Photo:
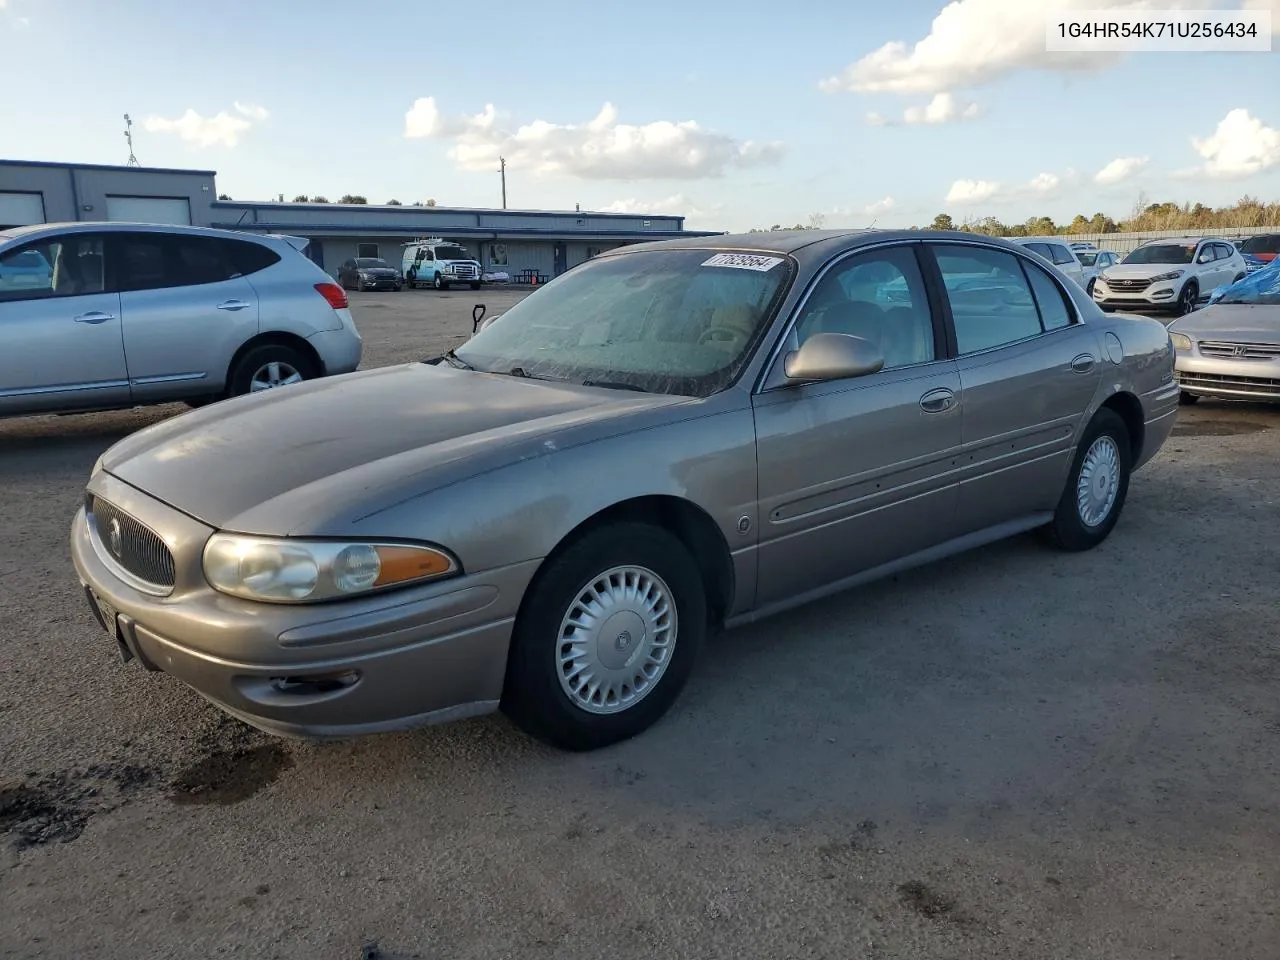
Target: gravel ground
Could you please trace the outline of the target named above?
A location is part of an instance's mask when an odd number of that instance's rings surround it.
[[[411,958],[785,957],[1272,960],[1280,954],[1280,606],[1277,602],[1280,409],[1204,402],[1186,410],[1162,455],[1136,476],[1122,521],[1104,547],[1065,557],[1022,537],[716,638],[672,714],[642,738],[594,754],[562,755],[529,741],[500,717],[336,744],[279,742],[228,719],[174,680],[122,665],[80,596],[68,558],[67,526],[92,462],[114,439],[184,408],[0,422],[0,852],[0,957],[333,958]],[[503,310],[516,294],[352,294],[370,366],[424,356],[464,340],[475,301]]]

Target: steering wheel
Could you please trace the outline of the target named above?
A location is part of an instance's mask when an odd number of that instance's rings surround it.
[[[697,341],[697,345],[703,345],[714,341],[718,342],[733,341],[737,340],[741,338],[741,332],[733,328],[722,326],[710,327],[702,333]]]

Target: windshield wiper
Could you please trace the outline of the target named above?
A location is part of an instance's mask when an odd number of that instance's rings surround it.
[[[633,384],[619,381],[599,380],[586,379],[581,382],[583,386],[613,389],[627,390],[636,392],[649,393],[647,389]]]
[[[450,349],[441,357],[457,369],[474,370],[475,368],[457,356],[454,350]]]

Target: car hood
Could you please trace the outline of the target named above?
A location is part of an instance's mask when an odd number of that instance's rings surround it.
[[[1194,311],[1179,318],[1170,325],[1170,330],[1201,339],[1212,339],[1233,342],[1266,343],[1280,344],[1280,306],[1251,304],[1223,304],[1219,303]]]
[[[1191,269],[1193,265],[1185,264],[1120,264],[1105,269],[1102,275],[1102,279],[1147,279],[1180,270],[1186,271]]]
[[[221,402],[149,427],[116,444],[102,458],[102,469],[214,528],[274,535],[321,532],[324,527],[339,527],[406,496],[417,495],[521,459],[547,454],[572,442],[565,432],[590,440],[593,426],[613,433],[626,428],[616,421],[653,409],[690,402],[688,398],[628,392],[457,370],[451,367],[416,363],[323,379]]]

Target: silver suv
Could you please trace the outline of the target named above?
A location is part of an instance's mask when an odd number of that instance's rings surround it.
[[[302,253],[306,240],[200,228],[114,223],[46,224],[0,232],[0,416],[55,412],[79,412],[184,400],[193,405],[356,369],[363,349],[342,288]]]

